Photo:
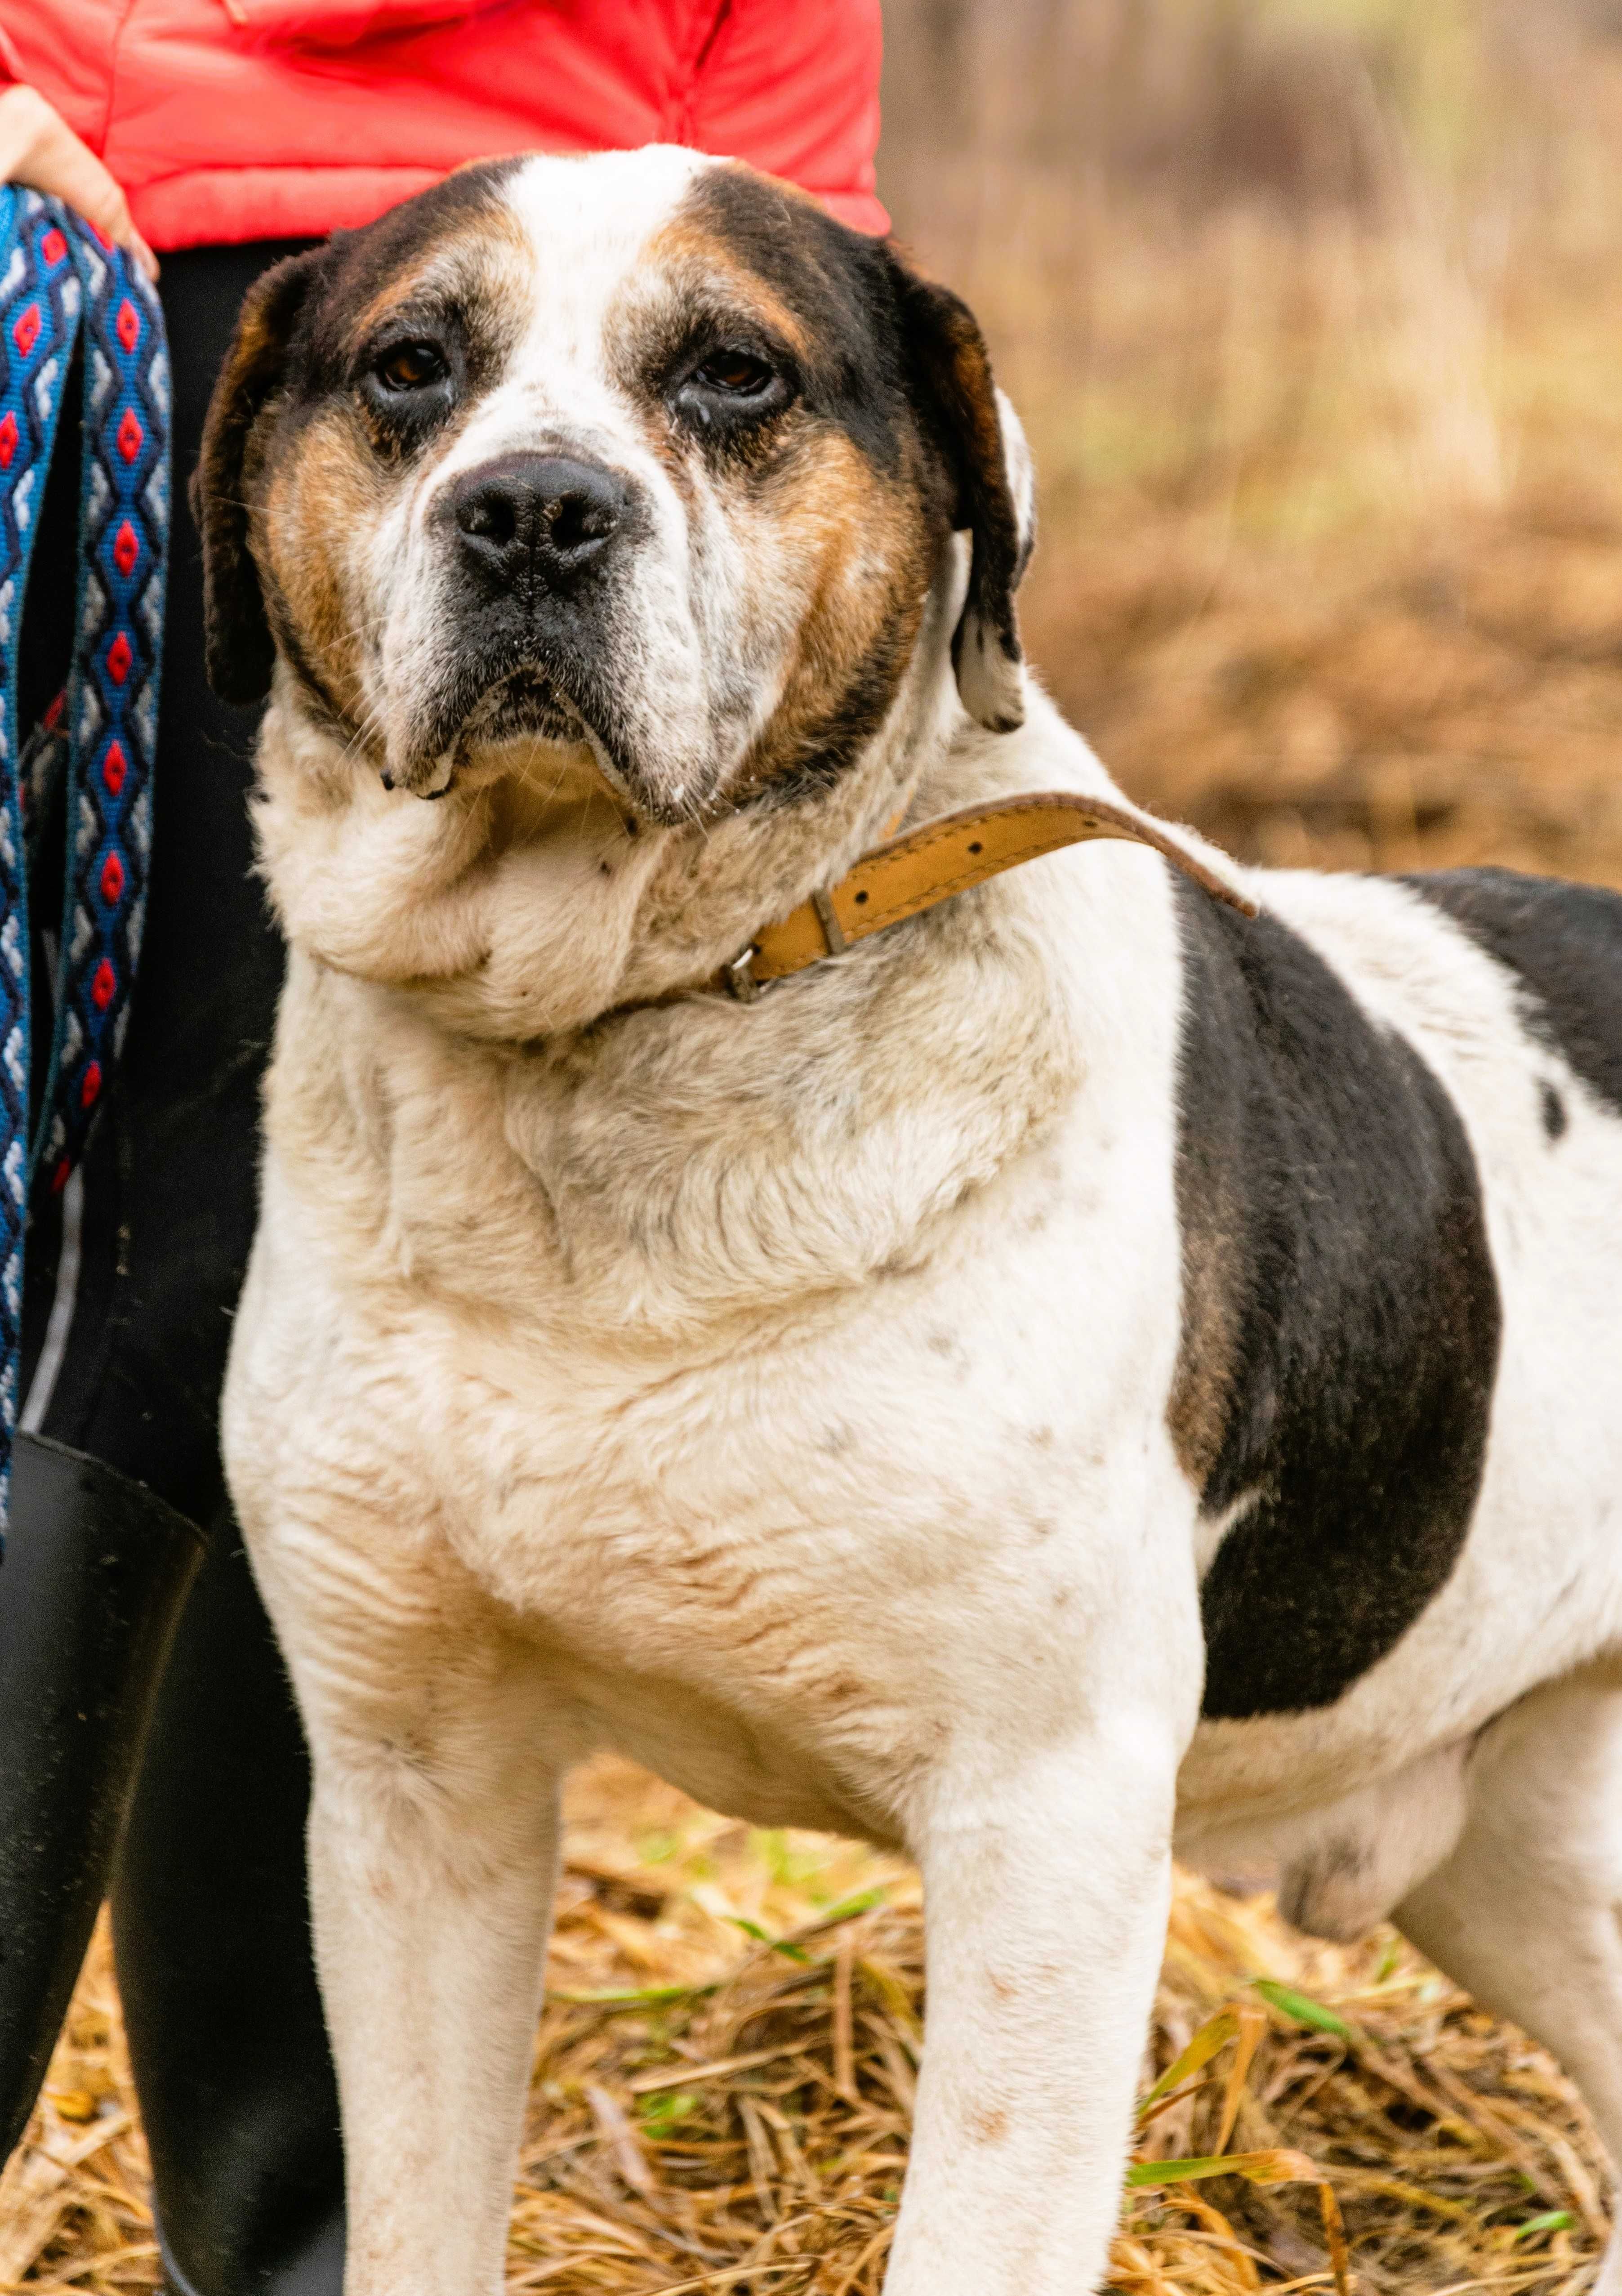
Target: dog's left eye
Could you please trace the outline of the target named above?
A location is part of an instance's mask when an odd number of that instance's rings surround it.
[[[762,360],[745,351],[730,349],[715,352],[694,370],[691,380],[708,390],[733,398],[754,398],[765,394],[776,380],[774,370]]]
[[[384,390],[393,393],[406,393],[430,388],[444,381],[448,372],[446,359],[435,346],[425,341],[413,341],[391,347],[374,362],[373,373]]]

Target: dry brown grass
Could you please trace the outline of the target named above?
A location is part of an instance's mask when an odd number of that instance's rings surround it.
[[[920,1895],[910,1867],[817,1836],[751,1834],[620,1763],[602,1761],[578,1780],[509,2252],[509,2289],[594,2296],[733,2288],[780,2296],[876,2296],[905,2162],[922,2026]],[[1147,2121],[1135,2148],[1138,2161],[1298,2150],[1329,2179],[1344,2218],[1356,2289],[1574,2292],[1585,2285],[1605,2226],[1601,2159],[1570,2087],[1547,2056],[1486,2016],[1387,1931],[1353,1951],[1310,1944],[1284,1929],[1265,1899],[1243,1901],[1184,1877],[1177,1885],[1143,2092],[1230,2004],[1241,2030]],[[0,2183],[0,2289],[18,2282],[34,2296],[108,2296],[157,2283],[141,2145],[104,1936],[97,1939],[29,2137]],[[1318,2193],[1313,2182],[1253,2185],[1231,2173],[1184,2185],[1126,2191],[1112,2281],[1131,2296],[1240,2296],[1258,2287],[1334,2288]]]

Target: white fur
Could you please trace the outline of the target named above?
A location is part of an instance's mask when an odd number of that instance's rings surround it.
[[[593,1747],[615,1745],[721,1808],[905,1845],[924,1870],[930,2030],[888,2296],[1069,2296],[1102,2276],[1162,1933],[1173,1832],[1204,1862],[1286,1867],[1307,1915],[1342,1930],[1390,1910],[1448,1964],[1563,2049],[1615,2148],[1622,2145],[1622,1836],[1615,1817],[1622,1548],[1609,1519],[1622,1477],[1622,1128],[1561,1070],[1577,1117],[1552,1168],[1524,1084],[1528,1050],[1503,975],[1411,892],[1367,881],[1256,880],[1377,1015],[1410,1035],[1462,1109],[1482,1170],[1506,1321],[1485,1487],[1460,1567],[1398,1646],[1323,1712],[1201,1726],[1199,1576],[1213,1546],[1166,1428],[1182,1308],[1174,1165],[1181,966],[1167,869],[1143,849],[1096,845],[1032,864],[742,1008],[704,997],[579,1024],[711,964],[844,864],[905,794],[917,819],[975,797],[1065,785],[1109,791],[1102,768],[1032,685],[1020,732],[995,737],[964,719],[946,664],[963,566],[944,579],[890,725],[807,837],[789,816],[650,832],[600,866],[615,808],[578,758],[523,841],[490,853],[487,789],[461,783],[434,807],[384,793],[277,689],[261,748],[263,854],[293,945],[267,1098],[262,1220],[235,1332],[224,1418],[232,1490],[293,1677],[315,1760],[310,1847],[316,1949],[342,2087],[350,2187],[348,2296],[493,2296],[549,1919],[560,1777]],[[559,223],[550,175],[529,177],[570,257],[544,278],[583,343],[602,305],[602,235],[665,195],[660,157]],[[534,417],[607,421],[574,357]],[[522,427],[516,381],[476,448]]]

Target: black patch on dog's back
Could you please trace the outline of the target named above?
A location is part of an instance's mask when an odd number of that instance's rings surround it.
[[[1462,1549],[1480,1482],[1502,1320],[1474,1157],[1454,1106],[1411,1045],[1375,1025],[1311,947],[1272,916],[1246,921],[1178,882],[1184,971],[1177,1184],[1184,1269],[1184,1334],[1169,1423],[1208,1518],[1257,1494],[1220,1545],[1200,1593],[1207,1652],[1204,1716],[1236,1718],[1329,1706],[1397,1642],[1446,1582]]]
[[[1405,882],[1447,914],[1477,945],[1518,976],[1521,1020],[1528,1033],[1563,1060],[1611,1110],[1622,1115],[1622,895],[1598,888],[1488,867],[1410,875]],[[1552,1139],[1565,1128],[1548,1127]]]

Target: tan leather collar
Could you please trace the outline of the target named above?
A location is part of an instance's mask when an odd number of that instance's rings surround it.
[[[1209,894],[1249,916],[1257,914],[1255,905],[1143,816],[1107,800],[1065,791],[1025,794],[962,809],[891,838],[863,857],[831,889],[814,895],[781,921],[763,929],[738,957],[696,988],[726,991],[743,1003],[752,1003],[773,984],[1019,864],[1076,843],[1098,839],[1123,839],[1150,847]]]

